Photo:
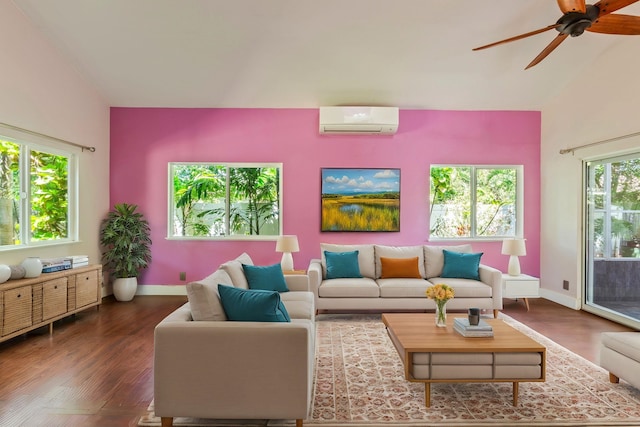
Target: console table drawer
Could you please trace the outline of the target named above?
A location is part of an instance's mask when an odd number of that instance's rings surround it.
[[[3,294],[3,301],[4,302],[2,336],[7,335],[20,330],[32,326],[32,286],[25,286],[4,291]]]
[[[67,309],[67,278],[61,278],[43,283],[42,287],[43,297],[43,320],[46,320],[62,314],[66,313]]]

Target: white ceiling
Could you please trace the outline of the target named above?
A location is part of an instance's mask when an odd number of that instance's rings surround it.
[[[407,109],[510,109],[539,110],[587,66],[611,67],[611,73],[625,64],[597,63],[603,52],[616,44],[627,43],[631,52],[622,61],[640,61],[640,36],[618,36],[589,33],[567,40],[540,64],[526,71],[524,67],[556,36],[555,30],[483,51],[472,52],[472,48],[553,24],[562,15],[555,0],[163,0],[12,0],[36,27],[92,82],[111,106],[150,107],[314,108],[323,105],[389,105]],[[640,16],[640,2],[618,12]]]

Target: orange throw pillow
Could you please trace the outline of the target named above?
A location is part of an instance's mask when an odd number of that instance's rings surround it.
[[[380,257],[381,265],[381,278],[421,278],[418,263],[418,257],[408,258],[392,258]]]

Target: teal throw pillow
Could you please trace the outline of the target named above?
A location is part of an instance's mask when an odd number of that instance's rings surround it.
[[[289,292],[282,269],[280,264],[275,264],[268,266],[254,266],[245,264],[241,264],[250,289],[266,290],[282,292]]]
[[[459,278],[480,280],[479,271],[480,260],[483,253],[462,253],[443,250],[444,258],[444,265],[441,277],[446,278]]]
[[[359,250],[344,252],[334,252],[324,251],[326,263],[326,279],[345,278],[361,278],[363,277],[360,272],[358,261]]]
[[[233,321],[277,322],[290,322],[291,320],[286,309],[281,300],[280,295],[277,291],[257,290],[245,289],[219,284],[218,291],[222,305],[228,320]]]

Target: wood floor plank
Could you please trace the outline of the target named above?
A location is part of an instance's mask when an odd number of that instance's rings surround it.
[[[43,328],[0,344],[0,425],[9,427],[20,426],[65,426],[135,426],[139,417],[146,413],[148,405],[153,396],[153,332],[155,325],[167,315],[186,301],[184,296],[139,296],[124,304],[107,297],[99,310],[90,309],[55,323],[53,337]],[[600,333],[606,331],[625,331],[629,328],[585,312],[573,310],[542,299],[531,299],[529,312],[521,301],[505,300],[504,312],[596,364],[598,359]]]

